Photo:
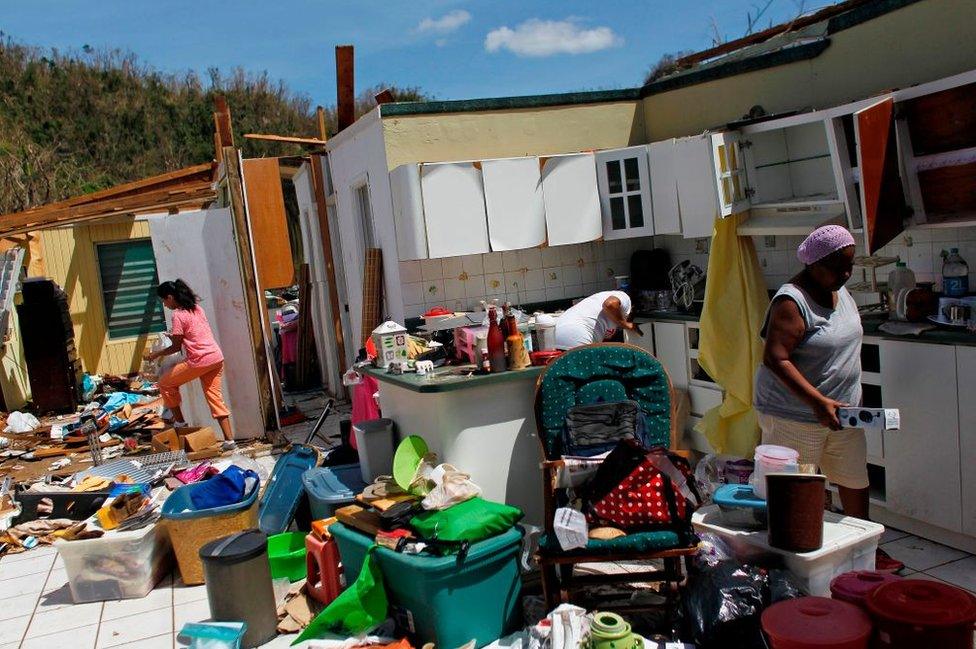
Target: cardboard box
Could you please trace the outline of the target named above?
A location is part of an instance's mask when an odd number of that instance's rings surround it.
[[[896,430],[900,429],[900,414],[899,409],[845,407],[838,409],[838,417],[843,428],[857,428],[880,431]]]
[[[157,452],[175,451],[184,450],[188,452],[201,451],[216,446],[219,442],[211,427],[187,427],[185,428],[169,428],[153,436],[151,441],[152,449]]]

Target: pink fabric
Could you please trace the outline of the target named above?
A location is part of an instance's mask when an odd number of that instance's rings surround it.
[[[812,232],[800,245],[797,252],[798,259],[807,266],[813,264],[836,251],[846,247],[855,245],[855,241],[851,233],[841,225],[827,225],[819,228]]]
[[[363,375],[361,382],[353,387],[351,421],[353,427],[360,422],[381,418],[380,409],[373,396],[379,389],[377,380],[371,376]],[[355,435],[350,435],[350,445],[358,450]]]
[[[195,368],[211,366],[223,361],[223,355],[215,340],[205,313],[201,307],[197,306],[190,310],[179,308],[173,311],[172,322],[172,335],[183,336],[183,348],[187,365]]]
[[[287,330],[283,329],[280,331],[281,341],[281,363],[286,364],[295,363],[297,359],[297,351],[298,333],[297,329],[293,329]]]

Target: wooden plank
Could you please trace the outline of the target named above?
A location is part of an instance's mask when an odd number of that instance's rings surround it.
[[[319,132],[319,137],[323,142],[328,139],[328,135],[326,123],[325,109],[321,106],[316,106],[316,113]]]
[[[338,372],[340,376],[345,373],[346,367],[345,345],[336,280],[329,216],[326,196],[323,184],[324,180],[322,156],[313,154],[310,158],[312,183],[323,253],[326,265],[326,278],[328,286],[328,294],[333,325],[332,329],[335,336],[338,361]]]
[[[363,346],[371,334],[383,321],[382,309],[383,301],[383,287],[382,250],[377,248],[370,248],[365,251],[365,267],[363,283],[363,291],[361,329],[360,341]]]
[[[354,62],[354,49],[352,45],[341,45],[335,47],[336,61],[337,101],[337,130],[340,132],[352,124],[355,120]]]
[[[214,98],[215,111],[214,115],[215,119],[215,124],[220,146],[223,148],[234,146],[234,141],[231,116],[225,97],[217,94]]]
[[[277,430],[277,414],[273,405],[271,373],[263,329],[261,312],[264,308],[263,295],[259,289],[254,270],[254,259],[249,232],[242,181],[242,172],[237,150],[233,147],[224,147],[223,152],[229,188],[231,213],[233,218],[235,237],[240,263],[253,352],[258,380],[262,415],[267,430]]]
[[[259,158],[243,160],[243,170],[248,220],[255,247],[254,251],[257,267],[259,285],[263,290],[290,287],[294,281],[294,264],[288,230],[278,158]]]
[[[373,96],[376,102],[378,106],[386,103],[391,103],[394,101],[394,97],[390,89],[385,89]]]
[[[248,133],[243,136],[248,139],[306,145],[321,146],[326,144],[326,141],[321,139],[293,136],[284,136],[268,134],[262,134]]]

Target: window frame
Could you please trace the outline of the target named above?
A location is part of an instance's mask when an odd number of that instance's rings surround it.
[[[101,314],[106,340],[112,343],[130,341],[166,331],[168,326],[162,306],[159,307],[161,319],[158,325],[149,327],[145,330],[135,333],[113,334],[111,326],[105,287],[102,270],[101,249],[115,246],[139,244],[148,242],[151,250],[151,238],[144,237],[130,239],[97,241],[93,242],[93,253],[95,268],[99,291],[98,296],[101,303]],[[158,272],[154,252],[152,258],[155,280],[150,289],[159,283]],[[150,293],[150,300],[155,299],[154,293]]]

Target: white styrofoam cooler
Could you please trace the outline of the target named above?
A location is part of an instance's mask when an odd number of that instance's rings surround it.
[[[145,597],[169,571],[172,565],[172,553],[169,538],[163,525],[156,523],[140,530],[121,532],[107,532],[102,538],[70,541],[58,540],[53,543],[64,563],[74,603]]]
[[[721,513],[717,505],[700,508],[693,516],[692,521],[697,533],[713,533],[725,541],[731,548],[737,560],[746,563],[779,557],[787,569],[795,575],[799,586],[809,595],[830,596],[829,584],[835,576],[854,570],[873,570],[875,566],[875,555],[884,527],[877,523],[824,511],[823,545],[819,550],[805,553],[790,552],[768,546],[766,530],[752,531],[729,528],[722,525]]]

